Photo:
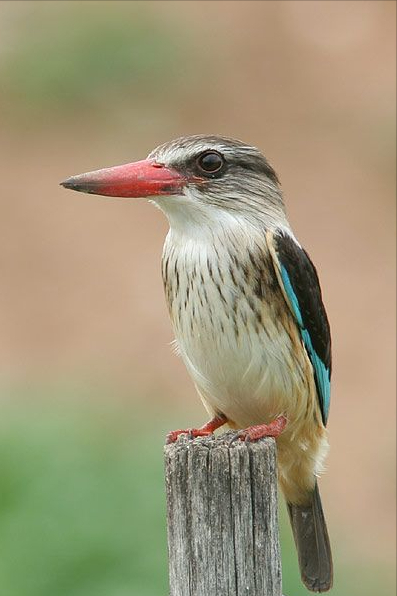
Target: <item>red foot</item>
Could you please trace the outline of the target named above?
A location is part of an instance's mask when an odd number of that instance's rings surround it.
[[[211,420],[200,428],[194,428],[183,430],[178,430],[172,431],[167,434],[166,442],[169,443],[175,442],[181,434],[188,434],[192,438],[203,436],[207,436],[211,435],[214,431],[223,425],[227,422],[227,418],[222,415],[218,415]]]
[[[166,443],[172,443],[176,441],[181,434],[188,434],[190,438],[195,438],[201,436],[208,436],[212,434],[211,431],[204,431],[199,428],[192,428],[186,429],[175,430],[168,433],[166,439]]]
[[[260,439],[264,437],[272,437],[276,438],[282,433],[287,423],[287,420],[285,416],[282,415],[277,418],[268,424],[265,424],[252,426],[238,432],[237,438],[248,441],[255,441]]]

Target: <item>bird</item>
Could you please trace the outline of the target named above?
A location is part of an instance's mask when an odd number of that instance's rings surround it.
[[[225,424],[236,431],[238,439],[254,441],[266,436],[276,437],[279,483],[287,503],[303,583],[312,592],[326,592],[333,586],[333,568],[331,548],[317,481],[323,470],[328,447],[327,422],[330,402],[331,356],[331,335],[317,272],[308,254],[296,238],[288,220],[280,182],[275,170],[259,149],[236,139],[215,135],[192,135],[167,142],[154,149],[144,160],[73,176],[61,183],[67,189],[114,197],[147,198],[165,214],[170,225],[164,244],[161,267],[166,300],[178,351],[212,420],[198,428],[171,431],[167,441],[176,441],[180,434],[188,432],[194,437],[208,435]]]

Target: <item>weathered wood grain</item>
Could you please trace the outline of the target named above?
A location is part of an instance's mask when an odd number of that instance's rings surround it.
[[[208,437],[191,440],[185,435],[179,437],[178,441],[165,447],[165,465],[167,508],[170,596],[281,596],[281,566],[278,531],[276,449],[274,439],[263,439],[254,443],[230,442],[235,433],[231,432],[217,437]]]

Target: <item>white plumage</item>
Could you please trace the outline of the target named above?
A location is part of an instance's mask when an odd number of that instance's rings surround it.
[[[299,502],[322,469],[327,447],[325,429],[319,424],[317,433],[312,433],[312,418],[320,418],[310,361],[302,345],[292,315],[286,307],[280,287],[275,289],[270,280],[263,279],[263,296],[254,295],[253,286],[256,272],[249,256],[254,254],[258,261],[271,263],[271,256],[267,244],[275,227],[254,225],[241,214],[229,213],[215,206],[203,206],[190,193],[189,197],[181,196],[156,199],[156,203],[166,214],[170,223],[170,229],[165,242],[162,261],[162,269],[167,302],[179,352],[209,413],[213,415],[223,413],[235,429],[272,421],[282,414],[287,417],[289,424],[279,440],[280,479],[290,501]],[[292,234],[287,223],[283,221],[283,231]],[[291,462],[294,462],[298,475],[291,472]]]

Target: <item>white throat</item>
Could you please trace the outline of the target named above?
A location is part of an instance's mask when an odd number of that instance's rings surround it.
[[[210,203],[205,203],[195,197],[194,193],[187,189],[184,194],[178,195],[157,197],[151,200],[166,216],[169,222],[171,231],[176,236],[187,237],[191,239],[197,237],[205,238],[230,234],[263,234],[265,230],[283,229],[291,233],[289,224],[283,212],[277,210],[270,206],[264,205],[262,210],[255,213],[251,211],[230,210]]]

